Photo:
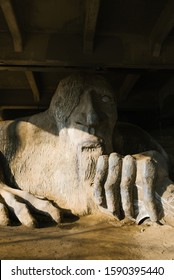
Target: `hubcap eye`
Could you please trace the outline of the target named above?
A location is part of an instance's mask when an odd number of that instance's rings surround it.
[[[110,97],[105,95],[106,96],[102,96],[102,100],[105,104],[106,103],[111,101]]]

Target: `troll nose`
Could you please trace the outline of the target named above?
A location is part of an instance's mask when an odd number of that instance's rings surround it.
[[[86,120],[87,126],[92,127],[96,127],[99,123],[99,117],[97,113],[96,113],[94,109],[92,110],[90,110],[87,114],[87,118]]]

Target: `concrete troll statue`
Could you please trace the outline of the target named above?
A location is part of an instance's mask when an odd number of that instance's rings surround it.
[[[61,211],[69,210],[77,216],[103,212],[119,219],[127,218],[139,222],[148,217],[153,222],[157,222],[169,216],[173,218],[174,210],[174,185],[168,175],[168,168],[165,153],[159,145],[151,140],[153,150],[136,154],[120,155],[118,147],[113,147],[114,142],[116,145],[117,133],[115,127],[117,120],[117,110],[113,92],[109,84],[99,75],[75,74],[66,78],[60,82],[47,111],[32,116],[10,121],[1,121],[0,127],[0,225],[8,225],[12,219],[10,213],[13,212],[21,224],[33,227],[36,223],[32,209],[48,215],[57,223],[61,223]]]

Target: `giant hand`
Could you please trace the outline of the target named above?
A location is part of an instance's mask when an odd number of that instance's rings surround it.
[[[163,218],[169,221],[169,215],[170,217],[170,222],[174,220],[174,184],[169,178],[167,165],[162,155],[154,150],[140,154],[130,155],[123,157],[116,153],[111,153],[110,156],[104,155],[100,156],[97,163],[96,173],[94,181],[94,195],[96,203],[101,211],[111,213],[119,219],[127,218],[135,221],[138,223],[142,221],[146,218],[150,218],[151,222],[157,222]]]
[[[10,212],[12,212],[16,217],[19,221],[20,223],[28,227],[33,227],[37,226],[37,222],[33,214],[33,209],[36,213],[38,212],[44,215],[50,216],[50,217],[54,221],[59,224],[61,220],[60,217],[60,210],[52,204],[52,203],[45,199],[40,199],[34,196],[26,191],[16,189],[8,187],[8,186],[1,184],[0,191],[0,225],[4,226],[12,224],[11,223],[10,216]],[[31,208],[32,212],[30,210]]]

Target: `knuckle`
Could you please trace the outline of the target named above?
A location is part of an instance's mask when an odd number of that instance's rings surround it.
[[[108,155],[102,155],[100,156],[99,157],[97,163],[98,167],[105,167],[103,166],[107,165],[108,159]]]

